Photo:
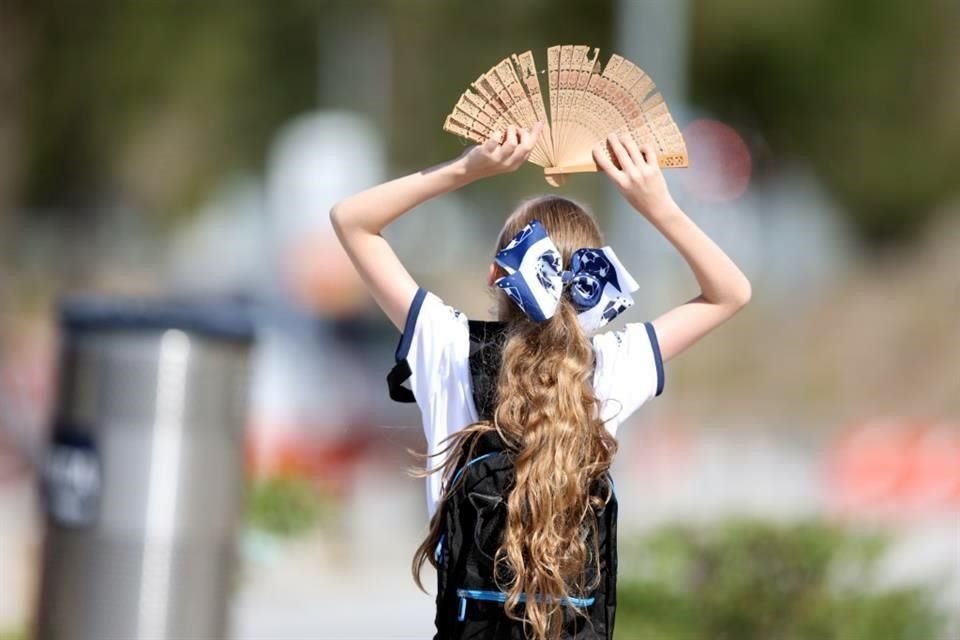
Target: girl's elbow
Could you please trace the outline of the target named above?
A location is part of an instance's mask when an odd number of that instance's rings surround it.
[[[741,309],[749,303],[752,297],[752,286],[748,279],[744,277],[741,284],[735,292],[733,301],[737,310]]]
[[[357,233],[369,232],[366,226],[361,212],[354,207],[341,201],[336,204],[330,209],[329,218],[334,229],[342,238],[345,235],[353,235]]]
[[[338,229],[342,227],[342,218],[343,218],[341,209],[339,209],[339,202],[329,209],[329,218],[332,225],[334,229]]]
[[[342,242],[344,237],[350,233],[352,226],[350,222],[350,218],[339,202],[329,210],[329,218],[333,229]]]

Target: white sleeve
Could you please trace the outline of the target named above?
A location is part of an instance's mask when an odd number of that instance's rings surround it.
[[[468,409],[472,407],[469,379],[469,329],[467,316],[447,305],[435,295],[421,288],[417,292],[411,304],[396,355],[396,361],[406,360],[410,370],[409,384],[422,414],[425,434],[430,452],[444,436],[472,422]]]
[[[469,362],[470,337],[468,320],[462,313],[443,303],[440,298],[420,287],[412,301],[396,355],[397,362],[406,361],[410,371],[409,384],[421,413],[428,454],[436,454],[447,436],[476,421],[476,413],[471,393]],[[442,477],[440,473],[432,473],[426,480],[428,514],[432,515],[440,498]],[[441,455],[428,460],[426,465],[433,467],[444,462],[447,456]]]
[[[664,386],[664,373],[662,359],[654,326],[648,322],[627,324],[623,330],[604,333],[594,336],[593,343],[596,360],[594,378],[594,389],[600,404],[601,418],[610,432],[615,435],[619,426],[648,400],[662,393]]]

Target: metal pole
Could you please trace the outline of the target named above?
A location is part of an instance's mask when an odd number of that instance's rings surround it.
[[[617,0],[617,10],[615,51],[636,64],[652,77],[679,125],[683,127],[684,115],[687,110],[686,97],[690,9],[688,0]],[[617,242],[617,248],[631,264],[639,266],[639,272],[663,274],[663,259],[671,250],[657,233],[652,232],[645,220],[624,201],[612,185],[608,185],[607,201],[612,203],[613,219],[609,221],[610,235],[614,242],[622,238],[628,238],[629,242]],[[668,299],[670,284],[667,278],[648,278],[644,284],[646,297],[652,305],[659,307],[662,301]],[[676,196],[683,197],[677,192],[673,177],[668,170],[666,175]]]

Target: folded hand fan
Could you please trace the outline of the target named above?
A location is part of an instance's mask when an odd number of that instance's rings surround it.
[[[688,158],[684,140],[661,95],[648,75],[631,62],[614,53],[601,72],[598,49],[586,46],[558,45],[549,48],[547,69],[549,109],[545,103],[532,51],[511,55],[480,76],[461,96],[444,123],[443,130],[482,144],[497,131],[504,132],[510,124],[529,129],[539,120],[545,127],[528,161],[544,167],[545,178],[550,185],[559,186],[565,179],[564,174],[599,170],[592,158],[592,147],[611,133],[629,133],[638,144],[651,144],[656,148],[661,167],[688,167]]]

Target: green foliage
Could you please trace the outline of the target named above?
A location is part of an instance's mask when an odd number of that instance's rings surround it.
[[[374,117],[387,140],[395,170],[418,168],[453,156],[460,147],[440,129],[444,116],[468,83],[508,53],[564,42],[589,43],[611,53],[619,3],[611,0],[487,0],[480,11],[475,3],[422,0],[292,0],[282,3],[76,2],[20,2],[0,3],[0,52],[14,71],[4,106],[21,137],[19,202],[33,209],[92,216],[103,203],[118,202],[166,219],[200,201],[225,175],[262,170],[271,137],[290,117],[318,106],[358,110]],[[778,163],[798,158],[813,166],[865,239],[878,242],[908,239],[956,191],[955,168],[960,160],[954,26],[960,18],[960,3],[943,0],[781,0],[692,0],[690,88],[693,102],[717,113],[753,137],[757,171],[776,170]],[[536,181],[529,175],[503,178],[497,192],[505,200],[515,199]]]
[[[687,525],[668,526],[631,544],[621,543],[621,570],[618,589],[617,640],[940,640],[946,620],[931,602],[931,592],[924,586],[878,588],[875,572],[889,541],[878,534],[855,533],[821,523],[780,524],[740,518],[704,528]]]
[[[613,17],[612,2],[583,3],[579,0],[489,0],[481,12],[471,3],[421,0],[293,0],[282,3],[119,3],[108,0],[54,3],[20,3],[6,17],[19,37],[22,116],[24,121],[24,179],[18,197],[28,207],[76,216],[93,215],[102,203],[119,201],[165,219],[202,200],[224,175],[262,170],[271,138],[288,119],[318,106],[357,110],[377,118],[398,166],[420,166],[447,158],[459,149],[453,138],[440,130],[444,116],[471,79],[511,52],[567,41],[588,42],[608,48]],[[385,69],[384,77],[357,72],[370,66]],[[327,40],[343,45],[331,49]]]
[[[330,520],[336,510],[332,501],[312,483],[306,479],[292,476],[276,475],[253,484],[248,501],[248,520],[251,526],[278,536],[293,537],[304,533]]]
[[[0,640],[26,640],[26,636],[23,632],[15,630],[0,630]]]
[[[761,170],[787,158],[800,157],[810,162],[831,191],[850,212],[855,228],[869,240],[888,242],[909,238],[947,197],[956,193],[956,167],[960,157],[960,127],[956,126],[957,94],[955,90],[955,26],[960,18],[960,3],[933,0],[902,2],[898,0],[790,0],[768,3],[751,0],[698,0],[695,5],[691,87],[695,101],[760,134],[765,144],[757,145]]]
[[[164,215],[200,200],[221,175],[261,168],[267,144],[278,126],[295,114],[314,106],[316,86],[316,38],[320,7],[307,1],[286,2],[282,11],[267,3],[119,3],[106,0],[26,4],[12,16],[22,43],[22,99],[25,124],[25,180],[19,197],[33,207],[66,207],[73,215],[119,197],[150,213]]]

